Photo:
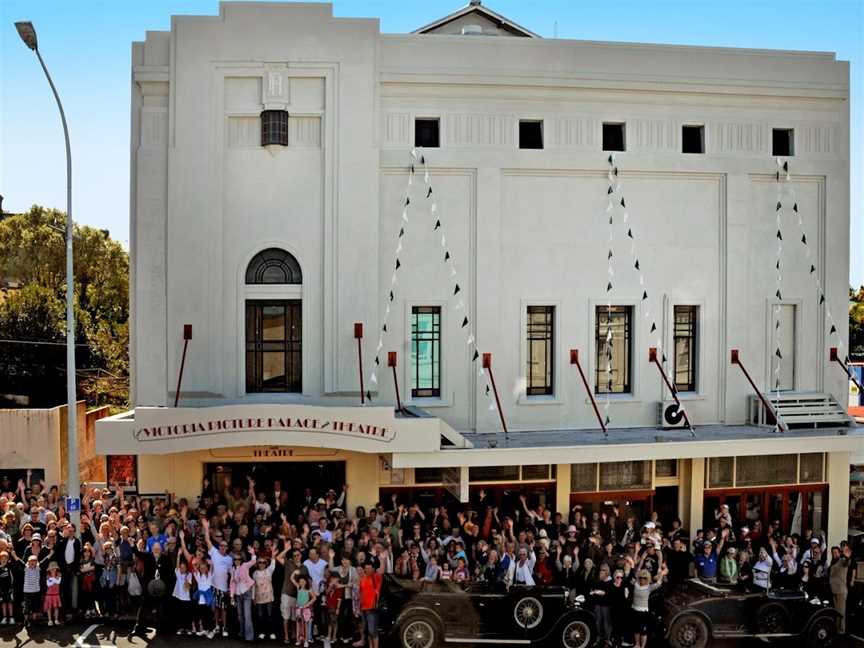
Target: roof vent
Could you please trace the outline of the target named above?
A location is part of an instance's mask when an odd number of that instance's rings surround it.
[[[462,26],[462,35],[483,35],[483,29],[482,25],[476,24]]]

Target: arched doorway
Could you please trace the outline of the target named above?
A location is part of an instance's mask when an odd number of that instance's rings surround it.
[[[247,266],[245,277],[245,389],[246,393],[302,393],[302,271],[295,257],[285,250],[278,248],[268,248],[255,255]]]

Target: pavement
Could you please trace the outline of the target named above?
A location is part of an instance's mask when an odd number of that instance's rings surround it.
[[[57,627],[50,627],[43,625],[35,625],[26,629],[19,625],[11,627],[0,626],[0,647],[21,648],[165,648],[200,648],[204,646],[214,646],[232,648],[249,647],[246,643],[235,639],[183,637],[172,635],[156,636],[151,629],[147,637],[129,636],[132,626],[131,622],[119,622],[111,625],[85,621],[81,623],[72,623]],[[754,648],[767,645],[763,642],[751,641],[732,641],[718,642],[711,643],[711,648]],[[794,641],[786,641],[769,644],[789,648],[797,648],[802,644]],[[255,641],[255,646],[286,646],[280,641]],[[842,640],[837,644],[837,648],[852,648],[852,644]],[[309,645],[319,647],[323,645],[317,642]]]

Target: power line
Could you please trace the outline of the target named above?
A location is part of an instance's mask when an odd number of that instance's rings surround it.
[[[17,339],[0,339],[0,343],[22,344],[39,345],[60,346],[67,347],[67,342],[59,342],[41,341]],[[75,346],[89,348],[91,345],[84,343],[76,343]]]

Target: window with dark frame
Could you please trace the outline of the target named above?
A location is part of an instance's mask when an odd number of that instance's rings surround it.
[[[772,133],[772,156],[787,157],[794,155],[794,129],[773,128]]]
[[[302,392],[302,306],[300,300],[246,300],[246,393],[298,393]]]
[[[519,125],[519,149],[543,149],[543,120],[520,120]]]
[[[288,138],[289,122],[289,112],[282,110],[264,110],[261,114],[261,146],[274,145],[288,146],[289,142]]]
[[[415,147],[436,148],[440,147],[439,123],[439,119],[435,118],[417,118],[415,121]]]
[[[625,123],[602,123],[602,143],[604,151],[625,151]]]
[[[596,357],[595,394],[615,393],[631,393],[631,366],[632,348],[631,332],[632,306],[597,306],[595,313],[595,337]],[[611,349],[607,340],[607,334],[611,330]],[[611,372],[607,372],[607,364],[611,364]]]
[[[684,125],[682,128],[682,152],[686,154],[702,154],[705,152],[704,147],[704,127],[701,125]]]
[[[440,397],[441,343],[441,306],[413,306],[412,311],[411,340],[412,374],[411,393],[413,398],[434,397]]]
[[[553,383],[554,361],[554,306],[527,306],[527,381],[526,392],[528,396],[550,395],[554,393]]]
[[[698,306],[688,305],[674,305],[674,329],[673,334],[674,342],[673,371],[675,388],[679,391],[694,392],[697,388],[697,364]]]

